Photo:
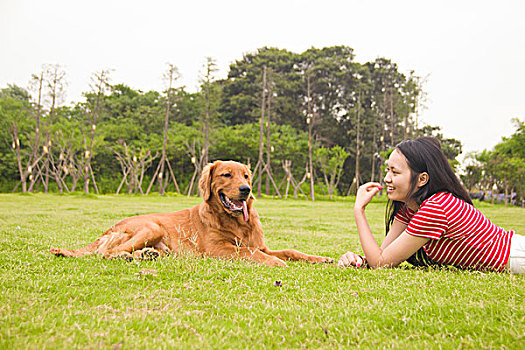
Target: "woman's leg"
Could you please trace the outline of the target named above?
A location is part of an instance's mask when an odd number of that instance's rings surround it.
[[[514,234],[511,239],[511,243],[509,261],[509,265],[511,273],[520,274],[525,274],[525,236]]]

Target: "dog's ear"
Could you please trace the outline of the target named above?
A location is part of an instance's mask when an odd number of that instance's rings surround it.
[[[202,172],[199,182],[199,188],[201,195],[204,200],[204,201],[208,201],[211,197],[211,184],[213,172],[214,167],[215,167],[217,162],[213,163],[210,163],[205,166]]]

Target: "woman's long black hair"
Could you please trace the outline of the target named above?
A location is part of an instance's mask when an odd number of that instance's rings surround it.
[[[409,194],[407,198],[411,198],[419,205],[431,196],[439,192],[448,192],[467,203],[472,204],[471,198],[466,190],[459,181],[442,150],[438,139],[431,137],[422,137],[415,140],[409,140],[401,142],[396,148],[406,159],[411,172],[411,186]],[[388,233],[396,215],[404,202],[388,201],[385,220],[386,226],[386,232]],[[423,248],[406,260],[415,266],[425,266],[434,264],[432,260],[428,257]],[[428,173],[429,179],[424,186],[417,188],[418,175],[424,172]]]

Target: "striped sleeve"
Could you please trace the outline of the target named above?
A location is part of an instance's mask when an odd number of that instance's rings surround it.
[[[447,231],[448,225],[447,217],[442,207],[438,203],[427,201],[420,208],[413,216],[406,230],[407,233],[413,236],[435,240],[439,240],[443,234]]]

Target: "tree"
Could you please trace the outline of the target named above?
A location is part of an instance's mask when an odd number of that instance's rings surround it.
[[[84,189],[84,193],[89,194],[89,183],[91,178],[96,194],[99,193],[91,165],[91,161],[93,156],[94,144],[98,119],[99,119],[99,115],[106,89],[109,85],[109,78],[110,70],[101,70],[101,71],[94,73],[91,79],[91,86],[92,96],[87,101],[87,105],[89,109],[91,118],[89,123],[90,135],[89,141],[84,134],[84,161],[81,167],[83,175]]]
[[[168,158],[166,153],[168,138],[168,131],[170,111],[172,104],[172,89],[173,84],[179,77],[178,68],[174,65],[169,63],[169,67],[165,77],[168,82],[168,86],[166,104],[166,114],[164,126],[164,134],[161,158],[157,168],[146,193],[148,194],[156,178],[158,178],[159,193],[164,196],[165,192],[165,189],[167,185],[169,177],[171,176],[175,187],[178,193],[181,193],[179,188]],[[166,164],[170,172],[164,175],[164,167]]]
[[[366,114],[368,107],[366,102],[370,100],[367,97],[370,93],[371,84],[369,71],[364,67],[354,63],[352,70],[350,68],[345,75],[344,86],[345,91],[343,102],[346,108],[342,108],[343,124],[348,136],[348,148],[353,149],[354,163],[354,176],[349,187],[348,194],[352,193],[352,187],[355,191],[361,184],[361,158],[365,143],[365,138],[364,131],[366,127]]]
[[[306,123],[308,126],[308,155],[307,178],[309,179],[310,187],[310,197],[312,201],[315,201],[314,179],[313,172],[313,136],[314,138],[313,129],[314,124],[317,120],[317,114],[313,112],[312,94],[311,73],[311,69],[307,67],[306,74],[306,80],[307,112]]]
[[[331,148],[319,147],[315,153],[317,161],[323,174],[325,184],[327,187],[329,198],[332,199],[340,180],[343,169],[344,162],[349,155],[349,153],[339,146],[335,146]]]
[[[62,191],[62,182],[59,175],[53,170],[57,168],[54,163],[54,152],[52,140],[51,130],[55,121],[57,110],[63,102],[65,97],[65,89],[67,85],[65,79],[66,73],[60,65],[44,65],[42,75],[43,79],[39,82],[45,86],[47,94],[45,94],[49,110],[47,117],[47,122],[45,126],[44,137],[45,138],[41,155],[43,160],[43,164],[36,163],[36,167],[38,171],[34,182],[32,182],[29,190],[32,191],[35,184],[43,183],[45,193],[49,192],[49,177],[53,177],[60,191]],[[36,107],[39,108],[40,104]]]
[[[260,115],[260,121],[259,146],[258,160],[257,164],[255,168],[254,175],[258,175],[257,192],[257,197],[261,197],[262,178],[264,159],[263,161],[264,148],[264,144],[263,140],[264,134],[264,126],[265,114],[266,100],[267,84],[266,80],[267,76],[267,67],[263,65],[263,77],[261,91]]]
[[[42,98],[44,79],[44,70],[42,69],[39,75],[33,74],[31,80],[31,84],[33,91],[37,93],[36,105],[33,109],[35,112],[35,117],[36,121],[35,126],[35,134],[34,141],[32,149],[31,156],[28,162],[28,168],[34,169],[36,165],[40,160],[41,156],[39,158],[40,138],[41,129],[42,103]],[[29,188],[32,189],[34,185],[36,178],[31,175]]]
[[[209,163],[210,131],[210,127],[217,126],[218,105],[219,105],[221,90],[219,84],[213,84],[215,79],[214,75],[218,70],[216,66],[216,61],[210,57],[207,56],[203,74],[201,78],[201,95],[204,102],[204,112],[202,116],[203,132],[203,165]]]
[[[467,155],[466,160],[470,164],[466,165],[464,174],[461,174],[460,177],[464,185],[468,190],[468,191],[472,193],[475,187],[480,181],[482,177],[483,168],[479,162],[475,158],[475,154],[471,153],[472,154]]]
[[[261,104],[261,90],[264,66],[272,71],[274,90],[280,92],[273,98],[272,119],[279,124],[288,124],[296,126],[300,125],[302,114],[302,101],[298,97],[298,93],[302,88],[302,79],[298,67],[299,55],[282,49],[264,47],[253,53],[245,54],[242,59],[233,63],[230,67],[227,79],[218,82],[223,86],[223,97],[221,102],[220,111],[225,123],[232,125],[248,123],[252,123],[259,120]]]
[[[15,154],[19,177],[23,192],[27,192],[27,177],[32,175],[32,162],[30,146],[31,140],[28,134],[33,127],[32,122],[29,118],[30,109],[29,96],[26,91],[14,85],[9,85],[8,88],[2,89],[0,93],[0,123],[1,128],[4,132],[3,138],[10,141],[12,149]]]
[[[112,148],[120,164],[123,176],[118,188],[117,187],[116,195],[118,195],[123,184],[126,183],[128,188],[127,192],[128,194],[132,193],[137,194],[139,191],[143,196],[142,184],[146,170],[158,155],[152,156],[150,150],[141,149],[137,150],[134,146],[129,147],[124,140],[120,140],[118,147]]]

